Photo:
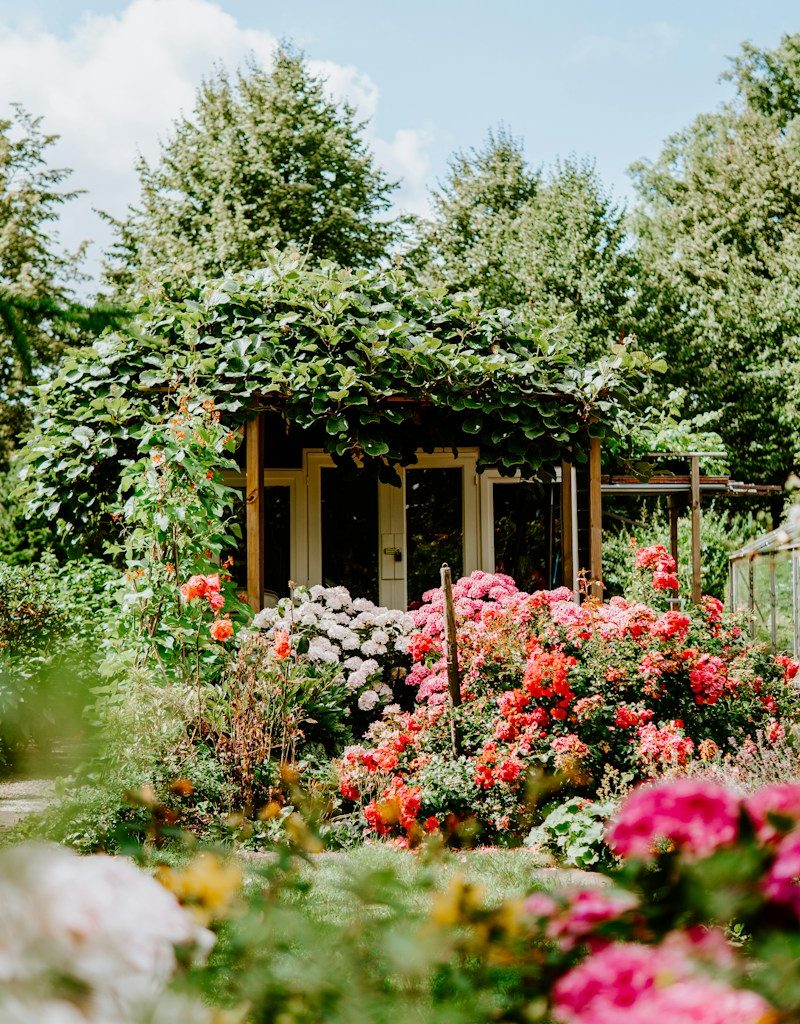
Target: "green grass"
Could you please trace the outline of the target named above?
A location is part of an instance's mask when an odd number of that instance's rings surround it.
[[[350,850],[320,855],[302,869],[302,876],[310,887],[305,895],[298,894],[295,899],[303,902],[317,919],[339,924],[348,923],[355,907],[362,915],[366,906],[373,915],[380,916],[396,911],[413,914],[425,913],[435,891],[445,889],[454,877],[460,876],[466,881],[482,887],[489,903],[499,903],[506,899],[517,898],[534,889],[548,889],[580,879],[585,884],[586,875],[550,867],[552,860],[534,850],[484,850],[444,853],[434,857],[397,849],[384,844],[370,844]],[[258,859],[248,859],[248,866],[253,875],[257,873]],[[386,902],[386,891],[392,892],[391,905]],[[393,877],[395,884],[386,886]]]

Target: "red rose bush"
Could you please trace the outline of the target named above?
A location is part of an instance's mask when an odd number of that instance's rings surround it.
[[[635,556],[645,600],[576,601],[567,588],[530,594],[519,591],[509,577],[478,572],[454,585],[462,703],[454,712],[449,701],[444,640],[443,598],[439,589],[426,593],[406,648],[414,663],[406,681],[416,689],[416,704],[410,713],[391,705],[369,731],[363,744],[347,749],[339,764],[341,794],[362,806],[367,828],[375,834],[412,842],[436,828],[451,836],[465,826],[492,841],[514,841],[531,822],[525,782],[535,773],[558,775],[573,794],[592,795],[610,767],[634,782],[681,771],[694,762],[714,760],[761,735],[768,742],[781,741],[798,714],[797,664],[752,643],[739,617],[729,614],[714,597],[687,611],[668,608],[675,564],[661,545],[638,550]],[[458,743],[454,752],[451,721],[454,716]]]

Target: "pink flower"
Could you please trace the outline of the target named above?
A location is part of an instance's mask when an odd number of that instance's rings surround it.
[[[763,883],[763,890],[767,898],[788,907],[800,916],[800,859],[800,830],[795,830],[780,841],[774,861]]]
[[[745,807],[755,826],[758,839],[765,843],[775,843],[787,831],[800,823],[800,783],[776,783],[762,788],[745,800]],[[772,817],[780,819],[787,819],[787,826],[780,830],[780,822],[773,823]]]
[[[655,947],[618,943],[608,946],[589,957],[562,977],[554,987],[554,1019],[565,1024],[652,1024],[657,1021],[667,1024],[758,1024],[771,1018],[771,1008],[758,994],[749,991],[732,989],[698,974],[685,956],[667,946]]]
[[[657,589],[678,591],[679,587],[679,582],[677,574],[670,572],[665,572],[657,569],[653,574],[652,581],[653,587]]]
[[[702,858],[735,841],[738,835],[739,803],[735,796],[714,783],[679,780],[636,789],[622,805],[609,831],[608,842],[614,852],[624,857],[652,859],[660,843],[666,843],[693,857]]]
[[[644,770],[652,776],[662,773],[665,768],[681,767],[691,759],[694,749],[694,740],[682,734],[682,724],[677,720],[660,727],[649,721],[644,722],[644,716],[640,717],[643,722],[638,729],[638,741],[636,755]]]
[[[215,613],[221,610],[225,603],[225,597],[218,591],[212,591],[207,593],[207,600],[210,607]]]
[[[589,937],[601,926],[619,918],[637,905],[637,901],[631,894],[620,892],[605,892],[598,889],[587,889],[570,893],[568,904],[556,913],[551,913],[549,922],[545,929],[545,935],[557,941],[562,950],[568,950]]]
[[[690,685],[695,697],[695,702],[699,705],[713,705],[722,697],[735,688],[735,683],[728,678],[726,664],[717,656],[703,653],[689,672]]]
[[[284,660],[290,656],[292,649],[289,635],[286,630],[276,630],[273,641],[273,650],[276,656],[280,660]]]

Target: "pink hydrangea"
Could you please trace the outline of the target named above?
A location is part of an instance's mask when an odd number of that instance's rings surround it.
[[[788,907],[800,916],[800,866],[800,830],[795,830],[780,841],[776,852],[775,859],[763,883],[763,891],[769,899]]]
[[[757,993],[733,989],[694,972],[689,960],[679,952],[666,946],[650,947],[635,944],[615,943],[593,954],[561,978],[554,988],[554,1019],[565,1024],[653,1024],[654,1020],[670,1024],[757,1024],[771,1018],[771,1007]]]
[[[790,828],[800,823],[800,783],[778,783],[763,787],[745,800],[745,807],[755,826],[758,839],[765,843],[775,843],[787,829],[781,831],[769,820],[772,815],[789,820]]]
[[[660,843],[666,843],[693,857],[702,858],[735,841],[738,835],[739,800],[720,785],[685,779],[637,789],[627,799],[616,816],[608,834],[609,847],[618,855],[650,860],[655,854]]]

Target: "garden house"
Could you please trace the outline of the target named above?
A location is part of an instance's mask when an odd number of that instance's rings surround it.
[[[355,595],[404,608],[437,582],[441,562],[448,561],[455,575],[480,569],[510,573],[522,587],[576,586],[580,569],[595,582],[601,575],[601,443],[623,449],[633,418],[626,412],[651,367],[645,355],[623,344],[592,364],[575,354],[567,324],[524,312],[482,309],[472,296],[422,290],[397,270],[350,271],[331,265],[309,268],[298,257],[276,256],[267,267],[226,277],[177,300],[158,291],[146,297],[131,328],[105,337],[64,365],[61,376],[43,387],[46,427],[28,448],[44,514],[75,509],[83,533],[89,521],[106,530],[105,508],[113,503],[121,464],[148,453],[137,446],[142,423],[168,422],[179,394],[189,388],[212,401],[222,421],[245,431],[236,470],[226,470],[226,481],[240,490],[244,549],[236,560],[240,584],[255,609],[285,593],[288,581],[345,585]],[[48,471],[58,476],[59,501],[53,501]]]

